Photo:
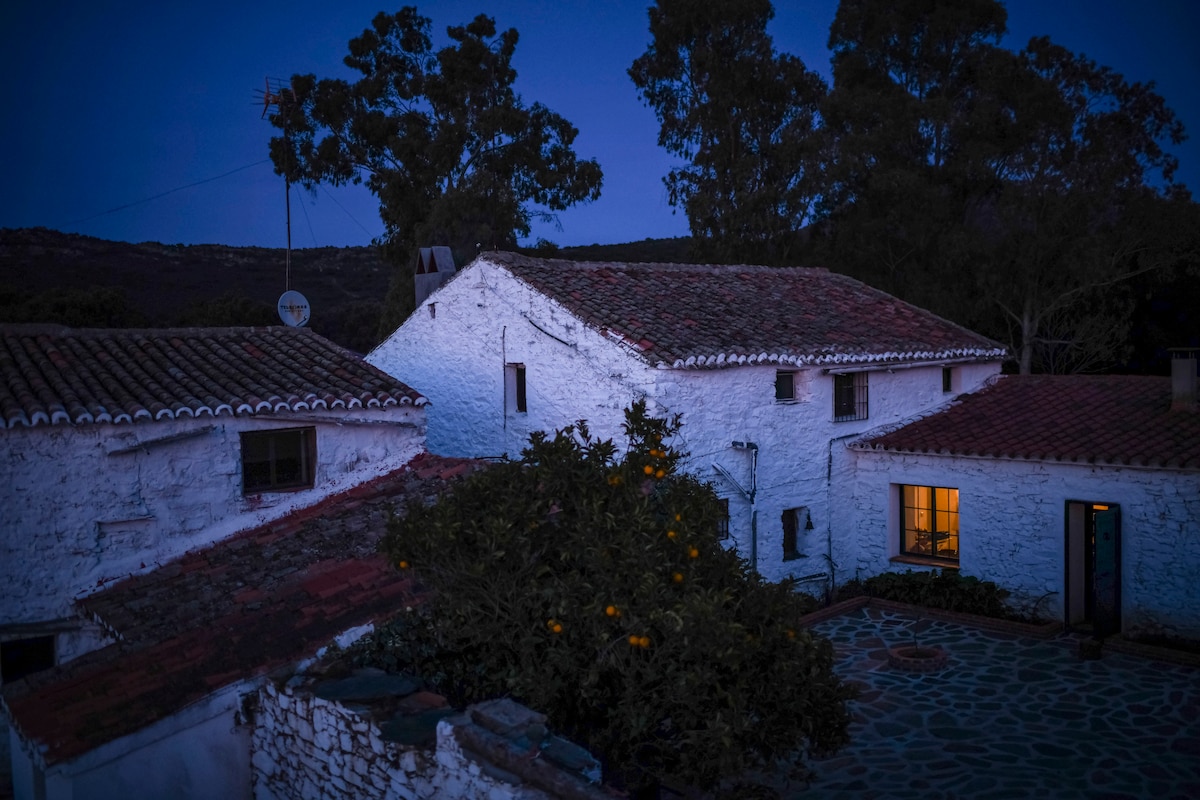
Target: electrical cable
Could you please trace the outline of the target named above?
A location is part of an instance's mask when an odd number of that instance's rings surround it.
[[[222,174],[177,187],[161,193],[136,201],[129,203],[83,218],[71,221],[65,224],[74,225],[89,221],[136,206],[144,204],[183,190],[221,179],[242,171],[271,162],[269,158],[236,168]]]

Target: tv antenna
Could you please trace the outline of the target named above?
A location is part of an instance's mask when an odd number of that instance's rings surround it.
[[[290,178],[285,170],[286,245],[285,268],[285,291],[278,301],[278,312],[282,321],[287,325],[297,327],[305,325],[309,318],[309,304],[301,293],[290,289],[291,230],[290,211]],[[291,84],[279,79],[265,78],[262,93],[262,112],[259,118],[265,118],[275,108],[275,113],[282,116],[284,137],[290,151],[290,133],[286,116],[290,105],[296,103],[296,94]]]

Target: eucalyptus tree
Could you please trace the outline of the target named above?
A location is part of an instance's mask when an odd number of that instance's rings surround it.
[[[531,221],[599,197],[603,173],[595,160],[579,159],[572,146],[578,131],[563,117],[538,102],[527,106],[514,88],[516,72],[511,65],[519,34],[512,28],[498,33],[494,19],[481,14],[468,24],[448,27],[449,46],[434,49],[430,21],[410,5],[393,14],[379,13],[361,35],[351,40],[344,63],[361,76],[354,80],[295,75],[270,120],[281,132],[270,141],[270,153],[277,172],[302,185],[362,183],[378,198],[387,242],[401,268],[389,296],[383,327],[396,325],[408,309],[397,298],[411,295],[407,267],[415,245],[449,245],[460,263],[474,255],[476,245],[510,247],[531,231]]]
[[[700,240],[705,259],[787,263],[794,257],[802,229],[814,216],[819,198],[823,154],[819,105],[827,90],[822,79],[795,57],[777,52],[765,27],[774,14],[770,0],[659,0],[648,10],[652,42],[628,71],[642,98],[654,109],[660,124],[659,145],[686,162],[672,169],[664,180],[671,204],[686,213],[693,236]]]

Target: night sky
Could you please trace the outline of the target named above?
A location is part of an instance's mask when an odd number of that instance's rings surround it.
[[[354,77],[342,63],[349,39],[361,33],[378,10],[396,11],[377,2],[129,2],[94,4],[53,0],[0,3],[0,106],[5,110],[0,135],[4,182],[0,198],[0,227],[43,226],[117,241],[280,247],[285,243],[284,187],[267,160],[267,142],[273,131],[255,100],[267,76],[284,79],[297,72]],[[416,4],[432,20],[436,46],[446,44],[445,28],[488,12],[500,28],[517,27],[521,37],[515,56],[516,88],[527,104],[542,102],[577,126],[576,153],[599,161],[605,173],[602,198],[560,214],[561,230],[539,223],[532,234],[567,246],[687,235],[686,219],[669,208],[661,180],[672,161],[656,144],[657,123],[625,72],[649,41],[645,0],[443,0]],[[1042,34],[1139,82],[1152,80],[1193,137],[1176,151],[1182,180],[1200,194],[1200,1],[1172,0],[1009,0],[1009,48]],[[319,188],[314,194],[292,189],[293,246],[298,247],[363,245],[382,232],[374,199],[362,188]],[[778,49],[792,53],[829,78],[828,32],[837,0],[775,0],[776,16],[770,29]]]

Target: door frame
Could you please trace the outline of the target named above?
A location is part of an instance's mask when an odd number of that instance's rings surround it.
[[[1119,632],[1121,628],[1121,594],[1122,572],[1120,503],[1069,499],[1064,503],[1063,621],[1066,627],[1096,624],[1095,613],[1097,602],[1095,574],[1095,512],[1106,510],[1114,512],[1115,518],[1112,588],[1113,593],[1106,604],[1115,610],[1115,618],[1107,633]]]

